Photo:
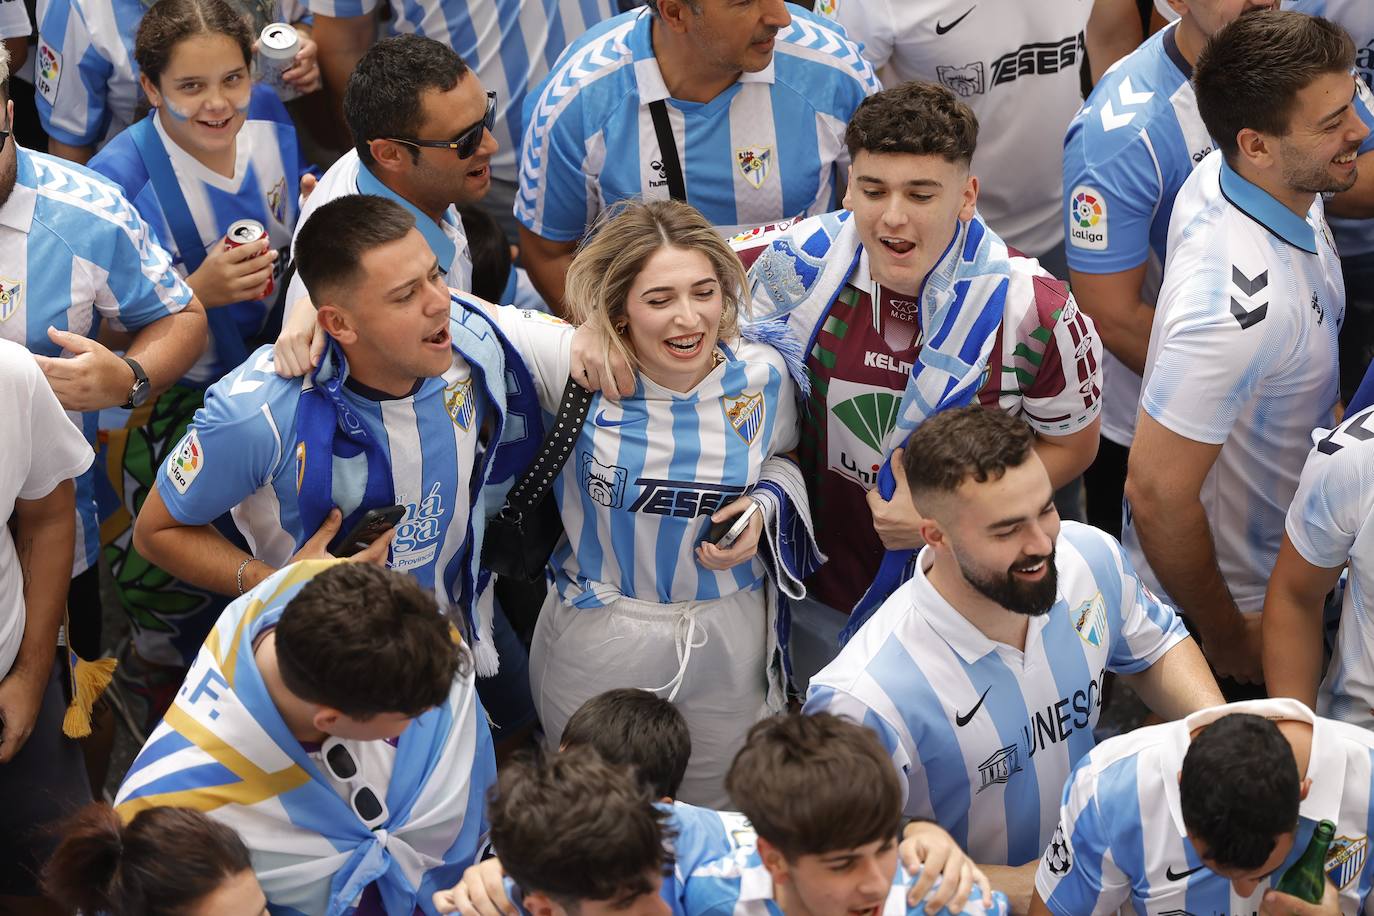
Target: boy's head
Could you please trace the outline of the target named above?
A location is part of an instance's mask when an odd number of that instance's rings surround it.
[[[562,750],[585,746],[592,747],[607,763],[633,766],[642,782],[650,788],[656,798],[668,800],[675,798],[684,776],[691,753],[691,740],[687,724],[681,713],[672,703],[648,691],[636,688],[623,688],[605,692],[587,701],[577,709],[567,723],[561,737]]]
[[[1231,713],[1205,726],[1191,741],[1179,773],[1181,811],[1190,842],[1210,870],[1232,881],[1241,896],[1248,896],[1261,881],[1280,867],[1293,847],[1301,800],[1306,797],[1311,781],[1300,778],[1292,747],[1274,722],[1253,714]]]
[[[777,716],[756,723],[730,769],[725,783],[735,807],[751,821],[758,836],[758,851],[775,884],[787,886],[791,895],[813,916],[843,916],[883,905],[897,868],[897,844],[902,808],[901,788],[894,768],[873,731],[830,714]]]
[[[627,766],[611,766],[590,747],[573,747],[540,761],[515,761],[505,766],[487,801],[491,840],[504,869],[524,892],[523,907],[533,916],[668,916],[670,910],[658,892],[664,875],[673,863],[665,841],[671,839],[665,826],[667,814],[656,807],[648,790]]]
[[[386,739],[399,735],[414,717],[447,701],[454,678],[466,662],[466,650],[452,637],[452,628],[431,594],[408,575],[363,563],[339,563],[324,570],[303,586],[284,608],[274,632],[276,661],[283,685],[297,698],[315,706],[313,725],[327,735],[358,740]]]

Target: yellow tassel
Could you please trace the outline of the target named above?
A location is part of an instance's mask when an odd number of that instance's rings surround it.
[[[63,722],[63,733],[70,738],[83,738],[91,734],[93,705],[111,682],[117,663],[115,658],[102,658],[95,661],[86,661],[68,650],[72,683],[72,701],[65,714]]]

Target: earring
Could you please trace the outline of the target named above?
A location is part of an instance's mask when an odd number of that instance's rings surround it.
[[[614,329],[617,334],[622,336],[626,333],[628,326],[628,322],[622,321],[614,324]]]

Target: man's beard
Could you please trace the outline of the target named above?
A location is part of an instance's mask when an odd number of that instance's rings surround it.
[[[0,207],[3,207],[10,197],[17,181],[17,154],[15,138],[11,135],[6,141],[4,150],[0,152]]]
[[[1283,178],[1286,185],[1296,191],[1306,194],[1319,194],[1346,191],[1353,185],[1358,177],[1356,172],[1352,170],[1348,180],[1342,180],[1330,174],[1327,167],[1330,163],[1314,164],[1309,166],[1297,167],[1285,160],[1283,164]]]
[[[1057,575],[1054,551],[1045,557],[1029,557],[1017,562],[1015,566],[1031,566],[1043,559],[1046,564],[1045,575],[1037,581],[1025,582],[1017,579],[1011,568],[1000,574],[987,574],[970,568],[955,554],[962,573],[966,581],[981,594],[1009,611],[1031,617],[1043,616],[1051,610],[1057,599]]]

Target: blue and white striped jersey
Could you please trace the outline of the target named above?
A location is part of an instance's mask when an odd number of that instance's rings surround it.
[[[528,92],[548,73],[563,50],[582,34],[614,14],[616,6],[613,0],[389,0],[391,9],[390,27],[393,33],[411,33],[435,39],[451,47],[474,70],[484,89],[497,92],[496,124],[492,131],[501,147],[490,163],[494,178],[514,183],[522,125],[521,118]],[[307,0],[312,14],[350,18],[374,11],[384,0]]]
[[[302,531],[298,503],[303,443],[295,429],[302,381],[282,379],[274,372],[272,348],[266,345],[211,388],[181,443],[158,471],[157,488],[171,515],[184,525],[206,525],[228,510],[257,558],[279,568],[314,531]],[[434,590],[442,608],[456,604],[460,596],[447,594],[444,573],[451,563],[461,562],[473,498],[473,476],[478,435],[486,414],[485,398],[476,395],[469,365],[455,353],[452,367],[440,377],[424,379],[412,395],[395,399],[345,382],[344,394],[353,413],[389,454],[396,503],[406,505],[406,514],[395,530],[388,566],[411,574],[424,586]],[[349,459],[334,457],[332,498],[346,517],[360,505],[366,484],[366,457],[361,454]]]
[[[1140,408],[1166,428],[1193,441],[1223,446],[1199,494],[1214,539],[1219,569],[1240,612],[1259,612],[1283,533],[1283,519],[1295,491],[1313,429],[1330,425],[1338,393],[1337,334],[1344,317],[1345,297],[1339,261],[1324,219],[1321,198],[1316,195],[1305,220],[1230,169],[1219,151],[1208,155],[1180,189],[1170,229],[1165,276],[1154,317]],[[1128,506],[1122,540],[1149,587],[1159,589],[1139,544]]]
[[[813,215],[836,209],[848,161],[843,135],[848,120],[863,99],[881,88],[871,67],[839,26],[789,4],[792,24],[778,33],[772,61],[763,71],[742,74],[737,82],[707,104],[672,100],[654,56],[651,37],[654,14],[645,8],[618,15],[569,49],[527,103],[515,216],[535,234],[557,241],[577,240],[603,209],[622,199],[669,199],[669,189],[649,105],[664,100],[681,162],[687,199],[726,235],[789,217]]]
[[[1292,502],[1288,510],[1285,529],[1291,544],[1306,561],[1320,568],[1335,568],[1348,563],[1348,577],[1342,598],[1341,621],[1335,648],[1318,696],[1318,714],[1374,730],[1374,672],[1368,647],[1374,640],[1371,600],[1374,590],[1374,485],[1374,406],[1349,416],[1334,430],[1317,429],[1312,436],[1316,444],[1308,455]]]
[[[711,513],[754,487],[765,458],[791,450],[798,438],[796,391],[783,359],[771,346],[742,339],[718,346],[724,360],[690,393],[664,389],[640,373],[634,394],[615,403],[595,395],[573,453],[553,486],[566,534],[552,555],[557,587],[567,603],[579,608],[603,606],[620,596],[660,602],[703,601],[762,586],[765,570],[760,558],[718,573],[698,565],[694,551],[709,530]],[[544,411],[553,415],[568,379],[573,327],[544,313],[498,307],[498,322],[530,368]]]
[[[685,897],[685,916],[786,916],[774,896],[774,882],[755,846],[751,844],[742,846],[722,857],[698,866],[688,876]],[[926,912],[923,902],[916,907],[908,907],[905,896],[914,878],[898,865],[879,916],[918,916]],[[1005,916],[1010,912],[1005,895],[995,891],[990,905],[982,901],[979,889],[974,887],[965,908],[957,915],[943,907],[935,916]]]
[[[254,219],[266,228],[274,248],[287,249],[297,220],[300,176],[309,168],[300,151],[295,129],[284,107],[271,88],[261,84],[254,87],[247,118],[237,137],[234,176],[223,176],[203,165],[168,137],[158,116],[150,115],[166,151],[203,248],[199,256],[222,240],[229,225],[240,219]],[[118,184],[154,231],[161,245],[171,253],[178,273],[185,277],[188,271],[132,136],[122,135],[113,139],[90,161],[90,167]],[[248,338],[260,331],[270,303],[262,300],[229,305],[243,336]],[[218,379],[233,367],[220,364],[211,339],[200,359],[187,375],[188,381],[202,385]],[[279,275],[288,260],[284,249],[275,266]]]
[[[99,147],[136,120],[144,97],[138,81],[139,71],[133,56],[135,33],[151,1],[147,0],[38,0],[38,40],[34,73],[35,101],[43,127],[53,138],[70,145]],[[272,8],[279,21],[297,22],[303,14],[299,0],[275,0]]]
[[[1356,69],[1363,80],[1365,92],[1374,82],[1374,6],[1364,0],[1284,0],[1283,9],[1325,17],[1346,29],[1352,36],[1356,49]],[[1340,253],[1345,256],[1374,253],[1374,221],[1333,218],[1329,222]],[[1365,95],[1365,107],[1374,108],[1374,100]]]
[[[185,308],[193,294],[173,270],[168,254],[157,245],[149,227],[113,184],[85,167],[18,147],[16,184],[7,201],[0,205],[0,337],[27,347],[33,353],[56,357],[64,354],[46,335],[49,326],[90,337],[97,336],[102,318],[117,329],[135,331]],[[77,479],[78,515],[74,575],[94,564],[99,546],[92,470]],[[98,413],[69,414],[91,443],[95,443]]]
[[[1326,875],[1339,888],[1341,913],[1372,913],[1369,891],[1374,883],[1374,863],[1367,850],[1374,823],[1370,804],[1374,778],[1374,734],[1350,725],[1316,717],[1303,704],[1290,698],[1234,703],[1202,710],[1182,720],[1143,728],[1106,740],[1079,762],[1063,791],[1059,823],[1037,869],[1036,890],[1055,916],[1098,916],[1125,910],[1146,916],[1178,914],[1248,914],[1258,912],[1263,894],[1302,855],[1319,820],[1335,821],[1336,837],[1326,857]],[[1300,807],[1294,846],[1283,865],[1264,880],[1248,898],[1239,897],[1229,881],[1205,867],[1187,836],[1181,809],[1178,779],[1193,731],[1234,712],[1311,724],[1310,760],[1305,774],[1312,784]]]
[[[1179,187],[1214,144],[1200,118],[1191,81],[1192,67],[1177,49],[1173,24],[1156,33],[1103,77],[1069,126],[1064,142],[1063,179],[1067,263],[1082,273],[1116,273],[1147,264],[1141,295],[1146,303],[1155,302],[1162,277],[1169,220]],[[1111,441],[1128,446],[1133,439],[1141,379],[1108,351],[1105,355],[1102,434]]]
[[[1024,652],[988,638],[943,598],[927,578],[929,551],[920,554],[916,572],[861,628],[830,664],[812,679],[804,711],[844,715],[875,730],[904,779],[905,814],[935,820],[979,863],[1018,866],[1038,858],[1053,830],[1061,788],[1073,764],[1094,746],[1094,730],[1100,713],[1105,672],[1129,674],[1147,669],[1187,635],[1178,616],[1143,587],[1116,541],[1089,526],[1064,521],[1056,546],[1058,601],[1047,615],[1030,619]]]
[[[315,209],[338,197],[355,194],[372,194],[389,198],[408,210],[415,219],[417,228],[425,238],[445,274],[448,286],[461,291],[471,291],[472,258],[464,228],[455,206],[450,205],[443,215],[443,220],[440,225],[402,196],[385,185],[361,163],[356,150],[350,149],[327,170],[302,206],[296,225],[297,230],[306,222]],[[289,306],[307,295],[303,282],[296,273],[292,279],[285,301]]]
[[[675,801],[669,806],[659,805],[671,811],[668,826],[675,834],[671,844],[674,856],[673,873],[664,876],[661,893],[672,909],[674,916],[685,916],[688,880],[703,863],[726,856],[742,846],[752,846],[757,838],[748,819],[736,812],[724,812]]]

